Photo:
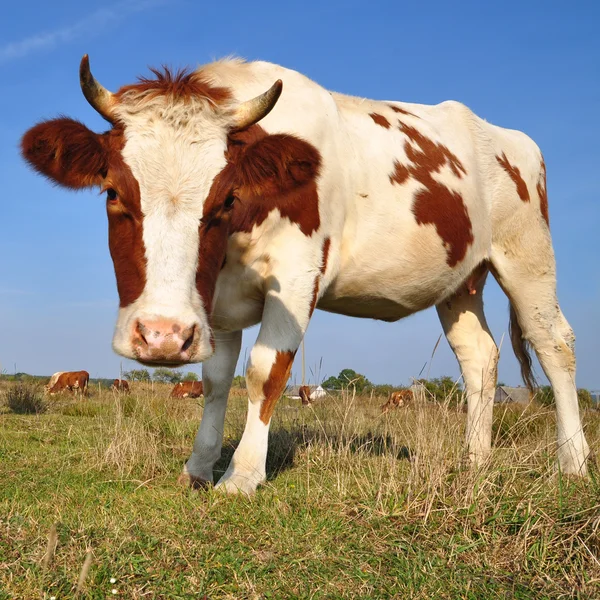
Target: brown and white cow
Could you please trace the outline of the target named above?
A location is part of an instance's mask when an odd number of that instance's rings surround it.
[[[184,382],[180,382],[175,385],[170,395],[173,398],[185,398],[189,397],[194,398],[198,398],[204,395],[203,389],[203,385],[202,381],[186,381]]]
[[[130,387],[128,382],[127,380],[119,379],[115,379],[111,387],[114,391],[127,393],[130,391]]]
[[[382,413],[387,413],[391,409],[396,408],[400,408],[404,407],[413,400],[413,392],[409,389],[405,389],[391,392],[387,401],[381,408]]]
[[[588,449],[579,417],[575,380],[574,335],[557,302],[555,262],[550,234],[544,161],[536,144],[522,132],[495,127],[455,101],[432,106],[356,98],[327,91],[299,73],[270,63],[223,59],[190,72],[158,72],[112,94],[93,78],[86,55],[81,62],[80,79],[85,98],[111,124],[108,132],[97,134],[81,123],[64,117],[38,123],[23,136],[22,153],[31,166],[55,183],[71,189],[98,187],[106,192],[110,249],[121,303],[112,346],[118,353],[146,364],[170,366],[205,361],[203,375],[207,396],[202,421],[184,475],[193,484],[213,481],[213,466],[220,456],[226,403],[240,349],[242,330],[262,322],[246,371],[249,400],[246,429],[218,489],[250,493],[264,480],[269,424],[314,309],[391,322],[435,305],[448,340],[460,363],[468,396],[467,442],[472,459],[480,464],[490,453],[492,414],[498,352],[483,313],[482,290],[489,270],[510,299],[512,340],[526,383],[533,384],[527,344],[532,344],[553,387],[557,405],[558,456],[563,472],[585,474]]]
[[[79,392],[86,396],[89,379],[89,373],[86,371],[77,371],[75,372],[58,372],[53,374],[45,388],[46,392],[52,395],[66,391],[74,393]]]

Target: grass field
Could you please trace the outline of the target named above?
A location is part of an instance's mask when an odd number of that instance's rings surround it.
[[[385,399],[344,396],[326,399],[313,408],[300,408],[299,401],[281,400],[272,425],[268,466],[269,480],[253,497],[225,497],[212,490],[193,492],[175,483],[190,450],[204,401],[169,399],[167,386],[150,389],[138,387],[127,397],[97,391],[88,399],[54,398],[47,413],[36,415],[13,415],[6,406],[6,387],[0,395],[0,600],[86,598],[251,598],[416,598],[429,599],[562,598],[600,598],[600,483],[594,465],[589,479],[561,477],[554,467],[554,415],[545,408],[496,407],[494,429],[494,451],[488,465],[477,471],[466,466],[462,444],[465,415],[456,409],[428,403],[381,415],[378,408]],[[231,396],[223,455],[215,470],[222,474],[243,430],[247,399],[240,393]],[[600,413],[590,410],[583,415],[589,443],[597,455],[600,448]]]

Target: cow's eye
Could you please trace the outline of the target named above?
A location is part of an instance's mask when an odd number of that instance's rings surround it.
[[[110,201],[115,201],[117,198],[117,193],[113,188],[109,188],[106,190],[107,196],[107,200]]]
[[[229,194],[226,198],[224,204],[224,208],[228,210],[232,208],[235,201],[235,197],[233,194]]]

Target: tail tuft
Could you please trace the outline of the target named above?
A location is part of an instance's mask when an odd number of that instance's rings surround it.
[[[520,364],[522,377],[525,384],[532,393],[537,386],[536,380],[532,370],[532,361],[528,342],[524,339],[522,330],[518,320],[516,312],[511,303],[510,308],[510,319],[509,332],[513,350]]]

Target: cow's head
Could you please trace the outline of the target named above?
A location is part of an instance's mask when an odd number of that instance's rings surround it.
[[[242,103],[236,102],[227,88],[213,86],[200,72],[175,74],[155,71],[156,79],[142,79],[136,84],[124,87],[114,94],[102,87],[91,75],[87,55],[82,60],[80,70],[81,87],[87,100],[113,127],[100,135],[73,119],[61,118],[39,123],[23,135],[22,155],[35,169],[59,185],[74,189],[98,186],[106,195],[110,247],[121,305],[112,346],[119,354],[150,364],[174,365],[205,360],[213,353],[210,317],[216,281],[224,262],[228,236],[235,231],[249,231],[275,207],[271,197],[278,197],[277,206],[283,213],[286,205],[298,208],[308,186],[314,186],[319,164],[319,154],[303,141],[292,136],[267,135],[256,123],[269,113],[279,98],[283,82],[277,81],[266,93]]]

